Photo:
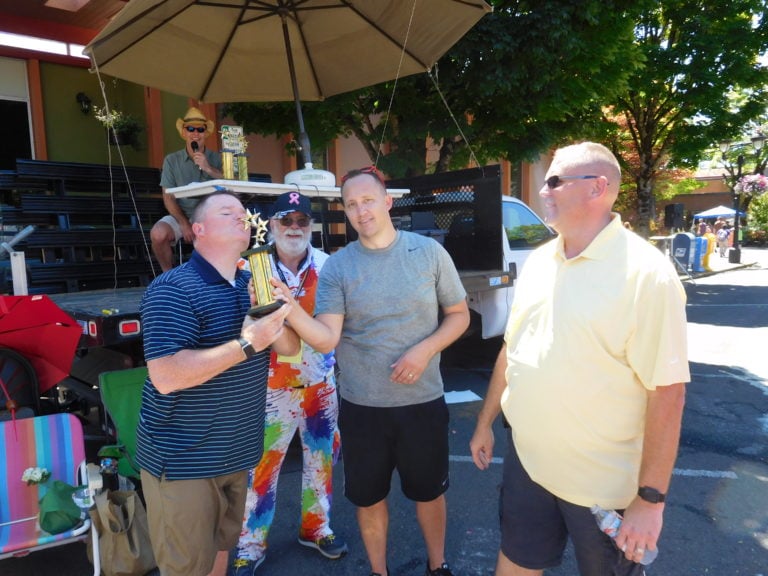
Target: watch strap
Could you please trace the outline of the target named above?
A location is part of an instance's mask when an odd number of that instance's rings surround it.
[[[250,358],[256,354],[256,352],[251,342],[246,339],[240,336],[237,340],[242,350],[246,357],[246,358]]]
[[[662,493],[654,488],[645,486],[641,486],[638,490],[638,496],[642,499],[650,503],[664,503],[667,494]]]

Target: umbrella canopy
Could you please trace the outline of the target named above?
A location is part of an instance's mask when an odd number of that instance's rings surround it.
[[[0,296],[0,347],[7,347],[23,355],[33,366],[39,382],[39,391],[44,392],[51,388],[68,376],[82,331],[81,327],[46,296],[41,295],[33,296]]]
[[[718,217],[733,218],[735,213],[734,209],[724,206],[720,205],[715,207],[696,214],[695,213],[694,218],[716,218]],[[743,212],[739,212],[740,217],[744,215]]]
[[[311,157],[301,109],[300,100],[316,100],[427,70],[491,8],[482,0],[215,0],[131,0],[85,49],[93,64],[105,74],[208,102],[246,102],[295,101],[297,111],[299,143],[305,165],[311,168]]]
[[[408,75],[426,71],[491,8],[481,0],[282,0],[131,0],[84,50],[102,72],[140,84],[210,102],[290,101],[295,99],[316,100]]]

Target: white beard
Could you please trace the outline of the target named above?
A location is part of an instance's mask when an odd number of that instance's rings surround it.
[[[280,234],[274,236],[275,245],[281,253],[282,253],[287,257],[298,257],[305,254],[309,246],[309,241],[311,237],[309,234],[303,234],[300,236],[295,236],[284,234]]]

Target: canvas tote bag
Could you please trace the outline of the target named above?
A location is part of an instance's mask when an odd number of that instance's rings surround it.
[[[95,508],[90,511],[91,518],[98,531],[102,574],[106,576],[142,576],[157,566],[155,561],[151,546],[146,511],[136,491],[105,491],[95,496]],[[89,554],[92,547],[88,547]]]

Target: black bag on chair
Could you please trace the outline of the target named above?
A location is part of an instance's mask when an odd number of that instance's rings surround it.
[[[156,567],[150,540],[146,511],[136,491],[106,491],[95,495],[95,508],[90,511],[91,518],[98,531],[102,575],[107,576],[142,576]]]

